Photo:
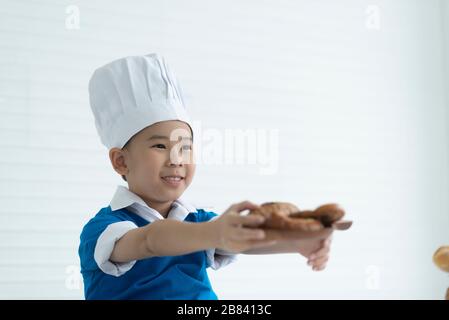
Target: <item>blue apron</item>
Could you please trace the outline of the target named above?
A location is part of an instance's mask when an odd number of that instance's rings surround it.
[[[137,261],[132,268],[122,275],[118,277],[104,273],[98,266],[94,258],[95,246],[98,238],[109,224],[124,221],[130,221],[141,227],[146,226],[149,222],[137,215],[126,209],[120,209],[113,212],[109,206],[100,210],[84,227],[80,237],[79,253],[81,265],[81,271],[84,282],[85,299],[167,299],[192,300],[196,299],[205,300],[214,300],[218,299],[211,286],[206,269],[208,268],[206,250],[178,256],[153,257]],[[198,209],[198,211],[189,213],[184,220],[190,222],[204,222],[209,220],[217,214]]]

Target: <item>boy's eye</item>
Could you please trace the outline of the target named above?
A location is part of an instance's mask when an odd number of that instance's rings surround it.
[[[160,148],[165,148],[165,145],[163,144],[155,144],[157,145],[153,145],[153,147]]]
[[[185,145],[181,148],[184,150],[191,150],[192,149],[191,145]]]

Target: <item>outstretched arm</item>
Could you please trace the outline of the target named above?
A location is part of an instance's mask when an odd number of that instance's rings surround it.
[[[266,254],[289,253],[299,253],[307,259],[307,264],[315,271],[320,271],[324,269],[329,258],[332,233],[325,238],[312,239],[304,239],[292,241],[284,241],[268,246],[250,249],[243,252],[245,254]]]
[[[116,242],[110,258],[111,262],[123,263],[156,256],[170,256],[181,255],[212,248],[216,248],[235,253],[270,244],[271,242],[264,239],[265,235],[263,231],[255,228],[263,223],[263,218],[256,216],[240,216],[241,211],[257,207],[252,203],[245,201],[232,206],[218,218],[212,221],[197,223],[186,222],[167,219],[155,221],[146,226],[130,230]]]

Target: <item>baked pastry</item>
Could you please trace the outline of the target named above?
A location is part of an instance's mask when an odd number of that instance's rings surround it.
[[[299,211],[301,210],[293,204],[285,202],[269,202],[261,205],[258,209],[254,209],[249,212],[249,214],[258,214],[264,216],[266,219],[262,226],[263,228],[294,230],[307,231],[318,231],[330,226],[335,222],[341,219],[344,215],[344,210],[336,204],[328,204],[321,206],[314,210]]]
[[[291,218],[311,218],[319,220],[325,227],[329,227],[335,222],[343,218],[345,213],[343,209],[339,205],[335,204],[327,204],[320,206],[314,210],[310,210],[300,211],[295,213],[291,215]]]
[[[449,272],[449,246],[442,246],[434,253],[433,258],[434,263],[442,270],[448,272]]]
[[[440,269],[444,271],[449,272],[449,246],[442,246],[434,253],[433,257],[433,261]],[[446,292],[446,296],[445,299],[449,301],[449,287]]]

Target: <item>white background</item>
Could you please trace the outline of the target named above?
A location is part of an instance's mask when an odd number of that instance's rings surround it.
[[[102,207],[107,206],[116,187],[122,180],[112,169],[105,149],[98,138],[88,102],[87,83],[94,69],[110,61],[124,56],[157,52],[165,56],[188,94],[192,117],[206,129],[279,129],[278,170],[274,175],[261,175],[258,165],[200,165],[193,183],[184,196],[219,213],[235,202],[248,199],[259,203],[274,200],[290,201],[305,209],[327,202],[339,202],[354,222],[352,230],[335,234],[330,262],[325,272],[311,272],[299,254],[256,256],[240,256],[239,262],[217,271],[209,270],[213,286],[220,299],[312,299],[316,298],[359,299],[442,299],[449,284],[449,277],[432,264],[432,254],[440,245],[449,244],[449,109],[448,102],[449,4],[446,0],[238,1],[131,1],[112,3],[108,1],[26,1],[0,0],[0,299],[83,299],[78,267],[79,234],[84,223]],[[79,30],[73,17],[79,9]]]

